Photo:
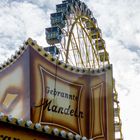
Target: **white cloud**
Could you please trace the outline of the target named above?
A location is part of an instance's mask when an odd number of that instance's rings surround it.
[[[16,2],[21,3],[25,2],[30,3],[36,5],[41,8],[45,8],[42,10],[46,11],[50,10],[50,9],[54,11],[55,11],[56,4],[58,4],[62,2],[61,0],[8,0],[8,3],[11,3]],[[4,2],[4,0],[3,0],[3,4]]]
[[[1,37],[0,46],[0,50],[1,54],[3,52],[4,55],[1,55],[1,59],[0,62],[1,62],[11,54],[13,54],[14,50],[20,45],[21,45],[23,41],[27,39],[29,37],[31,37],[40,41],[42,41],[43,40],[42,37],[44,36],[44,42],[38,42],[42,45],[43,44],[45,44],[45,37],[44,33],[45,27],[49,26],[49,21],[48,23],[49,15],[50,14],[47,14],[40,8],[38,6],[31,3],[25,2],[21,3],[17,2],[12,2],[12,3],[4,5],[4,6],[0,8],[0,39]],[[10,50],[13,49],[13,51]]]

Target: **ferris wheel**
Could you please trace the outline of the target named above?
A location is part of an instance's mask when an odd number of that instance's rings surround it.
[[[102,34],[100,29],[98,26],[97,21],[94,17],[91,11],[84,2],[82,2],[78,0],[67,0],[61,2],[63,3],[56,5],[56,12],[51,14],[50,16],[51,20],[51,26],[50,28],[46,28],[46,39],[48,44],[50,44],[50,47],[46,48],[50,53],[54,53],[55,51],[55,56],[59,54],[59,59],[60,59],[64,62],[77,67],[86,68],[98,68],[103,67],[108,64],[109,64],[109,56],[106,50],[105,43],[105,42],[102,38]]]
[[[50,15],[51,23],[51,27],[47,28],[46,27],[45,33],[46,31],[46,37],[47,43],[51,46],[44,48],[44,49],[49,52],[60,60],[73,66],[83,68],[91,68],[96,69],[103,68],[108,65],[110,64],[109,59],[109,55],[106,49],[105,41],[103,40],[101,30],[98,26],[97,21],[93,15],[91,10],[89,9],[85,3],[80,1],[81,0],[65,0],[60,4],[56,5],[56,11]],[[114,114],[115,136],[115,140],[123,140],[122,136],[121,127],[120,110],[118,99],[118,94],[115,87],[115,79],[114,81],[113,93],[114,95]],[[116,136],[117,133],[120,136]]]

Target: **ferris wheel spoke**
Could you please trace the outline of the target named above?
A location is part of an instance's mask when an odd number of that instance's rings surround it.
[[[95,58],[95,54],[93,48],[92,50],[92,45],[89,43],[91,49],[92,57],[92,61],[93,59],[92,63],[92,67],[95,68],[96,68],[96,64],[94,63],[96,63]],[[92,40],[92,39],[89,35],[90,40]]]
[[[89,55],[88,50],[88,45],[86,44],[88,44],[85,38],[85,34],[84,33],[82,29],[81,31],[83,39],[86,52],[86,65],[87,67],[89,63],[89,67],[91,67]]]
[[[81,48],[80,44],[81,46],[80,41],[80,40],[78,28],[78,27],[77,23],[76,26],[77,36],[79,47],[80,48]]]
[[[87,36],[91,45],[95,56],[97,61],[98,67],[100,68],[98,55],[97,54],[95,50],[91,39],[88,34],[84,28],[81,23],[79,23],[81,27]]]
[[[72,51],[75,62],[76,66],[78,66],[76,57],[75,53],[76,55],[75,51],[74,44],[71,40],[71,43]]]
[[[81,62],[83,66],[84,67],[85,67],[82,57],[81,52],[79,48],[75,37],[73,33],[72,32],[72,36],[74,40],[76,48],[77,48],[78,53],[80,57]]]
[[[66,60],[65,60],[67,64],[68,60],[69,50],[71,37],[72,36],[72,32],[74,27],[77,22],[78,18],[76,19],[75,20],[75,21],[72,25],[69,35],[67,46],[67,47]]]
[[[66,56],[66,50],[61,42],[61,46],[63,50],[63,54],[61,55],[63,60],[64,60],[64,56]],[[69,60],[72,65],[74,65],[73,60],[72,62],[72,58],[68,57]]]
[[[81,29],[79,29],[79,24],[76,24],[77,38],[79,46],[78,49],[79,47],[79,52],[81,52],[81,56],[80,56],[83,61],[82,60],[82,65],[84,65],[84,58],[82,58],[82,54],[83,56],[85,51],[84,50],[83,44],[80,40],[83,38],[80,36]],[[77,44],[77,46],[78,46],[78,45]]]
[[[62,49],[61,53],[62,51],[61,56],[64,61],[65,51],[65,50],[62,43],[60,43],[62,48],[61,51]]]

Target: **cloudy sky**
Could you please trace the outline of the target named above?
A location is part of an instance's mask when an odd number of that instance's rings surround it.
[[[121,114],[123,126],[123,134],[125,140],[139,139],[139,132],[140,120],[139,122],[140,114],[140,103],[139,99],[140,95],[140,48],[140,1],[138,0],[83,0],[89,7],[92,11],[95,17],[97,18],[99,27],[101,28],[103,33],[103,37],[106,42],[107,49],[110,55],[110,60],[113,65],[114,71],[114,76],[116,80],[117,88],[119,95],[120,104],[121,108]],[[46,45],[45,36],[44,31],[45,27],[49,27],[50,23],[49,18],[50,13],[55,11],[55,5],[62,2],[60,0],[0,0],[0,64],[16,51],[20,45],[29,37],[37,40],[38,44],[44,46]]]

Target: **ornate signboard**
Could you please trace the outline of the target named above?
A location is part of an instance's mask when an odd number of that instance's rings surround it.
[[[83,136],[84,136],[98,140],[113,140],[114,138],[113,102],[112,91],[112,70],[111,66],[106,68],[93,71],[89,69],[83,70],[73,67],[58,61],[58,60],[47,54],[36,45],[33,44],[31,40],[28,41],[28,46],[17,59],[14,63],[0,72],[0,111],[1,111],[7,114],[11,114],[16,117],[32,120],[35,123],[40,123],[43,125],[48,125],[55,128]]]

